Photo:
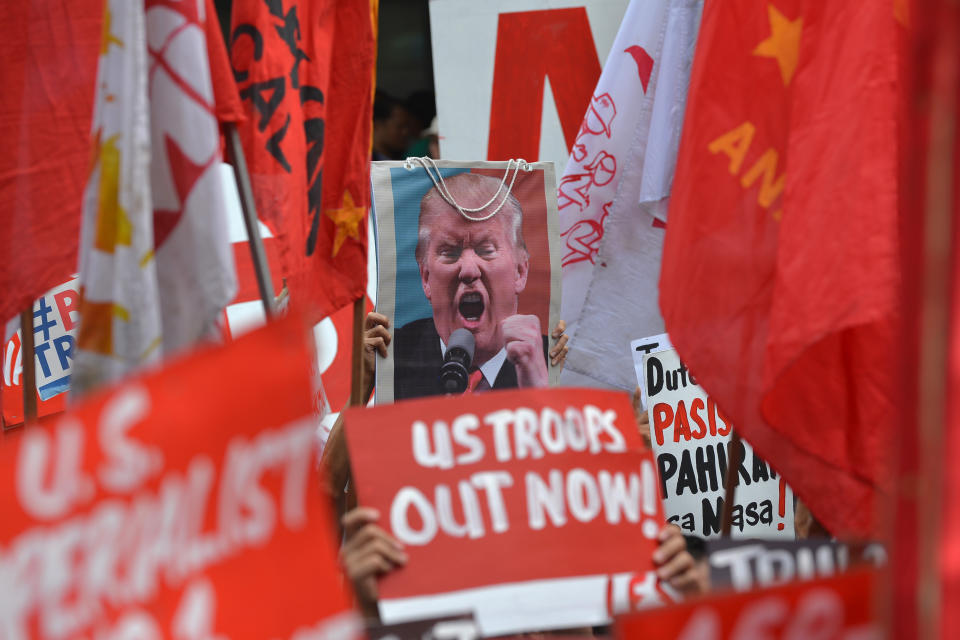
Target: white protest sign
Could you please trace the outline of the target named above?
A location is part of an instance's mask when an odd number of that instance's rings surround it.
[[[641,379],[646,390],[652,448],[656,457],[661,491],[667,520],[678,525],[687,534],[708,538],[720,537],[724,495],[724,480],[728,463],[727,446],[733,426],[717,405],[704,391],[673,349],[658,351],[644,354]],[[782,478],[745,443],[741,440],[742,452],[732,518],[732,537],[793,538],[793,494]]]
[[[529,161],[554,161],[558,175],[562,172],[612,44],[629,0],[433,0],[429,4],[441,157],[456,160],[504,160],[521,157]]]
[[[647,395],[644,371],[644,356],[648,354],[662,352],[673,348],[668,336],[666,333],[631,341],[630,345],[633,356],[634,366],[639,385],[641,392],[642,406],[646,411],[647,407]]]

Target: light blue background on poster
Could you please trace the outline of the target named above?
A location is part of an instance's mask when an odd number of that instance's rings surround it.
[[[412,171],[402,168],[391,168],[391,182],[393,194],[395,238],[396,246],[396,283],[393,327],[401,327],[411,321],[432,316],[432,307],[423,293],[419,269],[415,258],[420,202],[422,198],[434,185],[430,178],[422,167],[418,167]],[[468,171],[468,169],[441,169],[440,173],[445,179]]]

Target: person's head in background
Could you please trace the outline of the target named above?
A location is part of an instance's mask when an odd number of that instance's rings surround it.
[[[418,90],[411,93],[404,102],[404,104],[410,113],[414,120],[415,134],[427,129],[437,113],[435,99],[435,93],[431,90]]]
[[[411,137],[412,133],[410,126],[411,117],[405,106],[400,102],[382,91],[377,91],[374,98],[373,115],[373,160],[379,160],[402,159]]]
[[[405,155],[417,157],[428,156],[435,159],[439,157],[439,149],[437,139],[436,113],[435,96],[433,91],[419,90],[410,94],[405,104],[411,115],[413,131],[417,136],[417,140],[412,143]]]
[[[426,140],[426,154],[430,157],[436,159],[440,158],[439,145],[439,134],[437,118],[434,117],[429,127],[421,133],[421,137]]]

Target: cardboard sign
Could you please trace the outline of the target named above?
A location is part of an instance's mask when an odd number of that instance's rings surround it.
[[[551,390],[509,391],[397,403],[388,407],[348,410],[344,416],[347,440],[359,503],[380,510],[382,526],[405,546],[409,560],[405,568],[388,574],[379,585],[381,618],[390,622],[473,610],[485,635],[597,625],[609,621],[611,611],[628,610],[669,600],[668,592],[656,582],[651,556],[663,521],[655,486],[653,461],[638,435],[628,395],[617,392],[567,388]]]
[[[875,571],[863,570],[831,578],[742,593],[717,596],[663,609],[617,618],[615,625],[615,637],[624,639],[663,640],[736,640],[771,639],[864,640],[882,637],[880,626],[872,614],[874,589],[878,577]]]
[[[697,383],[693,375],[681,361],[675,349],[644,354],[643,366],[652,444],[657,461],[661,489],[668,521],[677,524],[685,533],[712,539],[720,535],[724,495],[724,480],[728,463],[728,443],[733,426],[717,405]],[[731,532],[734,537],[793,538],[793,493],[774,469],[756,455],[748,443],[741,441],[741,452]]]
[[[33,305],[33,325],[38,417],[48,416],[65,410],[66,393],[69,389],[74,353],[75,336],[78,319],[78,280],[74,278],[46,292]],[[7,427],[23,423],[22,356],[19,317],[11,321],[16,333],[5,343],[2,353],[3,374],[2,378],[3,424]]]
[[[148,639],[285,638],[355,637],[363,626],[350,607],[335,560],[331,524],[313,473],[316,459],[310,356],[313,347],[299,319],[285,319],[218,349],[210,349],[90,398],[49,425],[31,425],[8,436],[0,450],[0,585],[0,637]]]
[[[707,544],[710,569],[710,584],[715,589],[731,588],[736,591],[745,591],[759,587],[770,587],[796,580],[809,580],[819,577],[829,577],[845,571],[857,562],[879,568],[887,564],[886,549],[880,543],[872,543],[852,551],[849,546],[825,538],[790,541],[756,540],[745,541],[724,539],[712,540]]]
[[[439,374],[454,332],[464,328],[472,334],[476,346],[469,372],[478,372],[476,391],[557,384],[561,368],[549,366],[547,336],[560,319],[560,271],[555,172],[549,163],[532,164],[440,161],[433,163],[373,162],[371,173],[375,208],[378,272],[377,310],[391,319],[393,334],[386,359],[377,358],[376,404],[444,393]],[[515,358],[511,349],[517,344],[541,354],[539,360]],[[451,198],[463,211],[449,204]]]
[[[644,371],[644,357],[649,354],[662,352],[673,349],[668,334],[661,334],[632,341],[630,345],[634,363],[634,368],[641,391],[641,399],[643,408],[646,410],[648,406],[647,401],[646,378]]]
[[[481,158],[496,160],[515,158],[555,162],[558,173],[562,172],[601,73],[602,62],[606,59],[629,1],[625,0],[431,0],[430,19],[439,126],[441,157],[454,159]]]

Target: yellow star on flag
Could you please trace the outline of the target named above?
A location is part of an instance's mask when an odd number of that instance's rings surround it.
[[[333,243],[332,256],[336,257],[345,240],[349,237],[359,241],[359,228],[366,212],[366,208],[356,206],[349,190],[345,190],[342,202],[342,207],[338,209],[328,209],[325,214],[336,224],[336,232]]]
[[[894,18],[904,27],[909,28],[910,24],[909,15],[909,0],[894,0]]]
[[[121,152],[117,145],[120,134],[115,134],[102,143],[99,150],[100,171],[99,195],[95,229],[94,248],[112,255],[118,245],[131,246],[133,227],[124,207],[120,203]],[[97,139],[99,143],[100,136],[98,131]]]
[[[122,48],[124,44],[122,40],[111,32],[112,16],[108,2],[105,7],[103,21],[100,52],[102,56],[108,53],[110,44],[114,44]]]
[[[771,28],[771,35],[757,45],[753,52],[753,55],[775,59],[778,64],[785,87],[790,84],[798,63],[802,25],[802,17],[792,21],[786,18],[773,4],[768,4],[768,16]]]

